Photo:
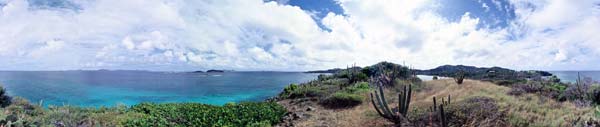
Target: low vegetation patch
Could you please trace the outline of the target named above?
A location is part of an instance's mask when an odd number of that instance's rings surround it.
[[[332,94],[326,98],[322,100],[321,100],[320,104],[328,108],[347,108],[356,106],[361,104],[365,98],[363,94],[369,91],[370,87],[368,83],[364,82],[359,82],[343,90],[338,91]]]
[[[172,103],[164,104],[142,103],[131,107],[131,112],[134,112],[144,114],[142,118],[129,120],[124,124],[127,126],[237,126],[260,125],[270,125],[275,124],[281,121],[281,119],[287,112],[284,107],[273,102],[244,102],[239,104],[227,104],[223,106],[217,106],[195,103]]]
[[[39,104],[33,104],[24,99],[16,97],[8,107],[1,109],[2,112],[0,116],[0,124],[6,126],[57,126],[62,127],[69,126],[122,126],[122,123],[130,119],[138,119],[142,114],[126,111],[129,109],[125,106],[119,106],[108,108],[104,107],[96,108],[90,108],[71,106],[50,106],[46,109],[42,108]]]
[[[363,95],[362,95],[341,91],[333,94],[328,97],[320,102],[320,104],[328,108],[344,108],[353,107],[362,103],[364,99]]]

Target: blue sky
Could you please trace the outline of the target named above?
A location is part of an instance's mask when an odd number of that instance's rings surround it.
[[[29,0],[0,0],[0,70],[52,70],[109,69],[180,71],[215,69],[296,71],[342,67],[355,63],[362,66],[369,65],[382,61],[405,63],[414,67],[424,69],[446,64],[461,64],[481,66],[499,66],[518,69],[567,70],[600,70],[600,36],[594,35],[600,32],[600,0],[581,0],[577,1],[561,0],[426,0],[419,1],[403,0],[190,0]]]

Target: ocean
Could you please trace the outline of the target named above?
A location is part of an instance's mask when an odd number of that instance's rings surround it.
[[[584,77],[588,77],[595,81],[600,81],[600,71],[550,71],[550,73],[554,74],[564,82],[574,82],[577,80],[578,72],[583,80]]]
[[[217,105],[221,105],[229,102],[252,101],[261,101],[270,97],[275,96],[287,85],[291,83],[301,83],[316,79],[319,74],[292,72],[237,72],[215,73],[181,73],[159,72],[137,71],[0,71],[0,82],[4,87],[9,95],[22,97],[36,103],[42,101],[44,106],[53,105],[61,106],[64,105],[70,105],[90,107],[111,106],[122,104],[129,106],[143,102],[154,102],[158,103],[173,102],[196,102]]]

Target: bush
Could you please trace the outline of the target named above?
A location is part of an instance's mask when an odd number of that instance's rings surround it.
[[[369,77],[368,78],[367,74],[362,73],[358,73],[356,76],[356,80],[359,81],[367,81]]]
[[[11,104],[11,97],[5,94],[8,94],[6,93],[6,89],[4,89],[1,85],[0,87],[0,107],[5,107]]]
[[[328,80],[334,78],[334,76],[330,75],[323,74],[319,74],[317,79],[319,80],[317,81],[323,81]]]
[[[543,86],[535,82],[529,82],[525,84],[518,84],[512,85],[512,88],[509,94],[514,95],[520,95],[518,91],[523,91],[521,92],[529,93],[540,92],[542,90]]]
[[[593,81],[591,78],[587,78],[587,77],[582,80],[578,80],[575,84],[568,84],[566,89],[564,93],[564,95],[567,99],[572,100],[587,101],[589,101],[585,99],[588,99],[588,92],[592,91],[590,88],[592,87]]]
[[[525,81],[523,80],[519,80],[515,79],[513,80],[491,80],[493,83],[501,86],[510,86],[514,84],[521,83],[525,83]]]
[[[243,126],[266,125],[271,125],[280,122],[282,117],[287,113],[286,109],[282,106],[273,102],[243,102],[239,104],[230,104],[222,106],[218,106],[195,103],[169,103],[165,104],[143,103],[131,107],[131,111],[145,114],[141,119],[132,119],[125,122],[125,126]]]
[[[358,94],[354,93],[350,93],[343,91],[338,91],[320,102],[321,104],[322,105],[328,108],[347,108],[356,106],[362,103],[364,97]]]
[[[560,83],[561,80],[556,76],[554,75],[552,76],[548,79],[548,80],[553,83]]]
[[[354,86],[348,87],[344,90],[349,93],[364,93],[369,91],[370,89],[370,87],[368,83],[366,82],[360,82],[353,85]]]
[[[494,99],[486,97],[472,97],[454,104],[449,105],[447,112],[450,118],[450,125],[475,126],[508,126],[507,119],[507,112],[499,110],[499,107]]]
[[[296,98],[309,97],[313,97],[322,96],[324,93],[319,86],[307,85],[302,85],[290,84],[290,85],[285,87],[283,91],[279,96],[282,98],[286,99],[287,98]]]
[[[298,89],[298,85],[294,84],[291,84],[289,85],[284,88],[284,92],[281,94],[287,95],[291,94],[293,92]]]
[[[319,87],[315,86],[310,86],[302,85],[297,89],[292,92],[291,93],[288,97],[289,98],[294,98],[311,97],[318,97],[323,95],[324,93]]]

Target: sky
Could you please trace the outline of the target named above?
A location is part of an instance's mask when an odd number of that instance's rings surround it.
[[[427,69],[448,64],[460,64],[490,67],[497,66],[521,70],[600,70],[600,0],[383,0],[0,0],[0,70],[83,70],[106,69],[176,71],[185,71],[215,69],[285,71],[299,71],[345,67],[353,64],[364,66],[386,61],[405,64],[417,69]]]

